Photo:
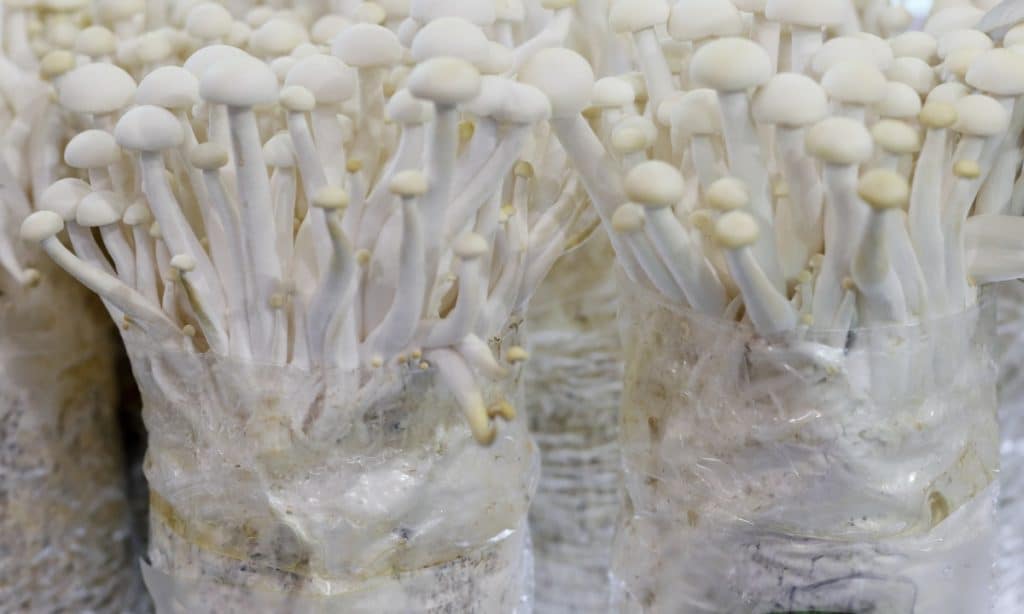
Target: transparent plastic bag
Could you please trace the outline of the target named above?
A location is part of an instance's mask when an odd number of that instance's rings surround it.
[[[529,613],[532,570],[525,519],[536,481],[539,460],[522,416],[501,425],[495,445],[482,448],[473,438],[450,391],[439,382],[436,371],[410,366],[377,369],[361,373],[326,373],[242,363],[214,356],[162,351],[129,342],[133,365],[144,399],[144,416],[150,439],[145,468],[151,491],[151,530],[146,580],[160,613],[300,612],[393,613],[419,611]],[[519,383],[508,380],[484,390],[488,403],[508,401],[519,408]]]
[[[613,558],[613,600],[615,611],[691,613],[866,612],[949,614],[989,611],[992,601],[992,574],[999,461],[993,348],[994,314],[989,301],[965,313],[922,325],[819,335],[795,332],[776,339],[762,339],[747,327],[661,304],[658,297],[633,285],[621,294],[626,368],[621,437],[624,462],[624,502]]]
[[[997,565],[997,612],[1024,612],[1024,283],[1014,281],[998,285],[997,291],[999,319],[998,338],[1000,373],[1000,409],[1002,429],[1002,458],[999,539],[999,557]]]
[[[91,296],[61,275],[47,271],[40,286],[4,298],[0,306],[0,612],[81,612],[114,613],[145,611],[141,581],[131,549],[131,526],[125,491],[125,478],[117,419],[112,334],[108,320]]]
[[[543,614],[605,611],[608,598],[608,570],[618,504],[619,459],[618,448],[618,409],[621,397],[622,373],[621,351],[616,324],[616,287],[612,252],[604,235],[595,238],[557,264],[532,302],[529,320],[530,361],[526,363],[527,400],[531,429],[541,451],[542,467],[539,488],[529,515],[537,570],[536,608]]]

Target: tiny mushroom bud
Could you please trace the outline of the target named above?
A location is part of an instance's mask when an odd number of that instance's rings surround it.
[[[892,171],[883,169],[871,169],[862,176],[858,185],[858,195],[870,206],[876,209],[902,209],[906,207],[910,197],[910,189],[907,180],[901,175]]]

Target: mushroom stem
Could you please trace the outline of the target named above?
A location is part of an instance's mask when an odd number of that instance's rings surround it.
[[[402,234],[399,255],[399,268],[394,298],[386,316],[376,330],[370,337],[367,344],[371,349],[372,354],[380,353],[386,356],[391,355],[405,348],[414,336],[423,311],[423,306],[426,289],[426,279],[422,269],[424,262],[424,246],[422,226],[415,199],[402,197]]]
[[[823,189],[813,159],[805,154],[804,144],[805,132],[803,128],[795,128],[782,125],[776,125],[776,144],[779,155],[778,162],[788,187],[790,200],[794,205],[793,226],[802,242],[813,252],[820,250],[824,239],[822,227],[823,203]]]
[[[458,298],[454,307],[447,317],[435,324],[428,334],[424,342],[424,348],[445,347],[455,345],[473,330],[481,311],[481,285],[482,279],[481,262],[479,256],[470,258],[460,258],[460,265],[458,273]]]
[[[912,186],[908,214],[908,225],[910,234],[927,287],[927,302],[934,311],[943,312],[947,301],[943,226],[942,222],[943,176],[945,164],[949,123],[941,126],[929,126],[922,148],[917,160]]]
[[[455,396],[469,424],[470,429],[477,442],[486,446],[493,444],[497,433],[496,428],[488,414],[483,397],[472,373],[465,361],[457,352],[447,349],[438,349],[428,352],[425,356],[426,360],[435,365],[441,377]]]
[[[689,234],[676,217],[671,208],[646,208],[647,221],[645,228],[655,247],[692,307],[707,314],[718,315],[724,311],[727,301],[725,291],[709,264],[691,242]]]
[[[331,241],[332,255],[320,284],[309,303],[307,321],[307,336],[310,355],[328,363],[325,353],[333,350],[325,346],[325,342],[334,323],[352,319],[346,306],[351,303],[353,282],[355,275],[355,264],[350,241],[345,235],[341,225],[340,215],[336,212],[330,212],[326,217]]]
[[[427,159],[427,173],[429,189],[420,202],[423,213],[425,245],[426,277],[427,281],[426,296],[429,305],[433,303],[432,299],[441,255],[440,250],[443,237],[447,206],[450,201],[458,143],[458,112],[455,105],[443,104],[435,104],[436,115],[431,125]]]
[[[455,348],[468,364],[490,379],[497,381],[507,376],[508,370],[498,362],[487,343],[474,334],[470,334],[463,338]]]
[[[99,231],[104,244],[114,263],[117,276],[126,284],[131,287],[135,286],[136,275],[134,257],[132,250],[118,223],[100,226]]]
[[[392,157],[390,163],[371,192],[366,204],[366,210],[357,240],[358,249],[367,249],[373,246],[392,211],[389,205],[392,196],[387,189],[391,179],[399,172],[411,169],[419,165],[422,159],[425,130],[422,124],[404,124],[396,153]]]
[[[292,262],[294,245],[295,205],[297,194],[297,181],[295,170],[290,168],[276,168],[271,177],[271,188],[274,211],[274,225],[278,258],[284,270],[283,274],[286,279],[290,278],[290,266]]]
[[[159,295],[156,280],[156,267],[153,240],[144,224],[132,225],[134,248],[136,279],[136,289],[147,299],[155,304],[159,304]]]
[[[791,62],[789,72],[804,73],[808,72],[810,61],[822,46],[824,38],[822,29],[794,25],[791,29]]]
[[[908,315],[903,291],[899,279],[890,262],[888,248],[889,241],[886,230],[887,224],[886,218],[894,213],[893,211],[873,209],[869,214],[860,246],[852,263],[851,275],[859,290],[862,299],[861,310],[865,324],[894,323],[902,324],[907,321]]]
[[[825,228],[825,256],[815,289],[814,320],[816,324],[830,325],[835,317],[842,298],[842,281],[849,273],[856,248],[862,236],[867,214],[857,195],[858,169],[857,165],[840,165],[825,163],[823,173],[826,195]]]
[[[320,160],[304,113],[290,110],[287,114],[288,131],[292,141],[299,167],[304,192],[309,199],[327,185],[326,175]],[[295,239],[295,249],[297,258],[310,251],[315,257],[315,264],[318,270],[325,269],[330,256],[329,239],[324,212],[317,207],[309,207]]]
[[[651,109],[659,109],[661,102],[668,98],[676,89],[672,74],[661,48],[655,28],[646,28],[633,33],[639,63],[646,80]]]
[[[506,174],[521,152],[523,143],[529,132],[529,126],[517,125],[506,135],[487,161],[471,179],[467,185],[460,187],[459,193],[445,215],[446,220],[444,236],[450,238],[459,233],[480,208],[488,199],[488,195],[494,192],[502,176]]]

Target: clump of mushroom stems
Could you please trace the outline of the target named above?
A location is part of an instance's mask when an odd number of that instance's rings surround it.
[[[502,43],[493,9],[482,25],[471,21],[480,3],[422,3],[449,13],[429,16],[403,44],[397,20],[372,3],[358,5],[352,14],[327,15],[310,26],[287,12],[268,18],[237,41],[230,38],[239,22],[207,3],[192,6],[180,31],[172,25],[128,39],[138,41],[156,32],[181,43],[153,62],[123,62],[114,55],[55,62],[53,50],[41,62],[56,65],[45,74],[59,130],[51,137],[65,164],[55,164],[21,233],[102,298],[118,324],[163,345],[261,363],[315,369],[435,368],[459,400],[475,438],[482,443],[494,441],[497,420],[512,416],[483,406],[480,382],[503,378],[527,353],[500,340],[522,317],[530,297],[554,261],[596,227],[577,179],[569,173],[564,153],[544,123],[551,110],[545,95],[516,78],[517,53],[561,42],[558,7],[537,6],[547,18],[519,25]]]
[[[765,336],[804,329],[841,332],[852,328],[911,324],[965,311],[976,303],[980,285],[1024,276],[1024,243],[1017,232],[1024,209],[1021,140],[1024,129],[1024,61],[1017,29],[996,40],[975,28],[984,11],[956,6],[935,12],[919,32],[890,31],[888,40],[862,31],[841,0],[807,3],[794,0],[678,2],[617,0],[610,5],[610,26],[633,41],[634,65],[643,75],[628,72],[598,79],[585,57],[566,49],[541,50],[523,69],[524,78],[548,94],[554,111],[551,122],[613,240],[620,265],[633,280],[658,291],[665,299],[712,315],[748,321]],[[888,27],[907,27],[889,11]]]

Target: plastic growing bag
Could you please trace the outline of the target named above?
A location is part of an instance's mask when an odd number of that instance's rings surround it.
[[[992,572],[999,459],[993,348],[994,313],[988,302],[968,312],[923,325],[819,335],[795,332],[777,339],[758,338],[749,328],[660,304],[658,298],[635,286],[622,293],[627,368],[621,436],[625,471],[625,500],[613,560],[615,608],[623,612],[720,612],[761,614],[804,611],[957,614],[988,611],[992,598]]]
[[[449,389],[441,384],[435,371],[411,364],[356,373],[326,373],[240,363],[215,356],[162,351],[131,342],[133,366],[144,398],[144,416],[150,440],[145,469],[151,488],[151,537],[146,578],[159,612],[297,612],[394,613],[415,611],[530,612],[531,566],[525,522],[537,475],[537,453],[522,416],[502,426],[493,447],[480,447],[471,435]],[[509,380],[484,391],[489,404],[508,402],[519,408],[519,385]]]
[[[63,276],[47,273],[38,287],[27,289],[20,295],[5,297],[0,307],[0,612],[77,612],[120,613],[133,610],[142,594],[138,570],[131,553],[131,533],[117,420],[113,351],[109,325],[91,296]]]

